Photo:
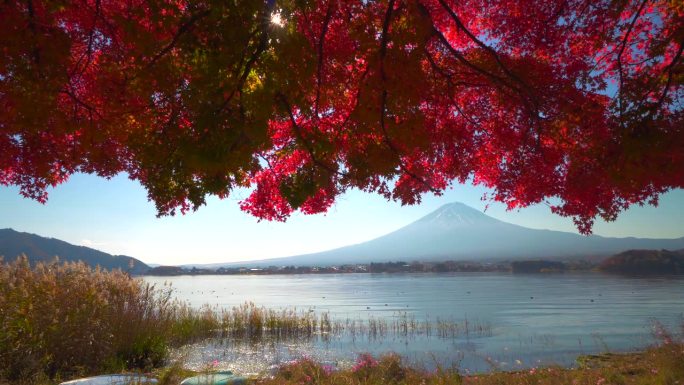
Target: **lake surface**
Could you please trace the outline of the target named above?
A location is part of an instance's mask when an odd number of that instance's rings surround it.
[[[338,366],[350,365],[361,352],[377,353],[396,352],[413,364],[428,367],[457,365],[464,372],[497,369],[506,370],[553,364],[572,366],[578,355],[611,351],[628,351],[642,348],[654,343],[658,323],[678,334],[684,324],[684,277],[664,278],[632,278],[595,273],[537,274],[527,275],[503,273],[436,273],[432,274],[374,274],[145,277],[145,281],[161,286],[170,283],[175,297],[198,307],[206,304],[220,308],[229,308],[249,302],[272,309],[294,308],[330,314],[332,319],[393,319],[407,315],[418,320],[442,320],[488,326],[487,333],[472,333],[451,338],[439,338],[434,335],[394,336],[379,339],[362,336],[341,336],[302,341],[277,342],[249,345],[229,341],[209,341],[189,346],[178,353],[188,367],[201,368],[216,360],[219,367],[247,374],[263,372],[281,363],[306,356]]]

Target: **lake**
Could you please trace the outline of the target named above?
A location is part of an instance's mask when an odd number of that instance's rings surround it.
[[[464,334],[445,339],[434,335],[390,336],[383,338],[343,335],[304,341],[273,341],[269,343],[248,344],[231,341],[207,341],[189,346],[175,353],[188,367],[200,369],[216,361],[219,367],[245,374],[262,373],[281,363],[307,356],[337,366],[350,365],[361,352],[380,354],[391,351],[400,354],[410,363],[428,368],[456,365],[464,372],[483,371],[494,369],[509,370],[554,364],[573,366],[577,355],[613,351],[618,352],[643,348],[655,342],[659,324],[676,333],[684,333],[684,277],[635,278],[591,273],[535,274],[525,275],[505,273],[437,273],[433,274],[377,274],[144,277],[145,281],[161,287],[166,283],[171,285],[175,297],[197,307],[207,304],[219,308],[229,308],[249,302],[272,309],[294,308],[319,313],[328,312],[333,319],[389,319],[408,316],[417,320],[435,322],[440,320],[486,326],[486,332]]]

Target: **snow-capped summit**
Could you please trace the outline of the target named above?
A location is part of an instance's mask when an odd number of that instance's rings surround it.
[[[491,224],[495,222],[500,222],[495,219],[488,216],[483,213],[460,202],[447,204],[442,206],[435,211],[422,218],[415,223],[428,223],[451,227],[458,226],[471,226],[476,225]]]

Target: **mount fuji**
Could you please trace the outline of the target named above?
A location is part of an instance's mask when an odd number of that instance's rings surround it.
[[[304,255],[250,262],[250,264],[269,265],[316,265],[320,266],[359,263],[398,261],[479,260],[545,258],[579,258],[609,256],[630,249],[667,249],[674,250],[684,248],[684,237],[675,239],[613,238],[594,235],[586,236],[567,232],[532,229],[497,220],[461,203],[451,203],[400,229],[370,241],[327,251]]]

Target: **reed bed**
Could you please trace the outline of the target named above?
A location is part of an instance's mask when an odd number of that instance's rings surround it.
[[[409,338],[423,336],[445,339],[454,339],[466,336],[480,337],[492,335],[492,327],[487,323],[467,320],[457,321],[453,319],[419,320],[414,315],[404,312],[395,313],[390,317],[349,318],[335,319],[327,312],[317,314],[312,310],[283,309],[277,310],[257,306],[253,303],[249,302],[228,310],[221,310],[216,317],[220,319],[220,337],[252,341],[264,338],[279,340],[286,339],[309,339],[318,337],[327,338],[335,336],[340,337],[346,336],[353,339],[364,338],[371,340],[398,337]]]
[[[57,260],[50,263],[37,263],[32,267],[25,256],[5,264],[0,258],[0,378],[13,381],[41,376],[49,378],[69,377],[76,374],[86,374],[135,368],[146,369],[163,365],[171,347],[209,336],[219,325],[209,313],[195,310],[172,299],[170,290],[150,286],[119,271],[92,270],[83,263],[61,263]]]
[[[299,312],[295,309],[275,310],[257,306],[253,303],[246,303],[228,310],[221,310],[219,316],[222,335],[238,339],[244,338],[253,340],[268,337],[273,337],[278,339],[307,338],[319,333],[328,326],[323,319],[318,317],[312,312]]]

